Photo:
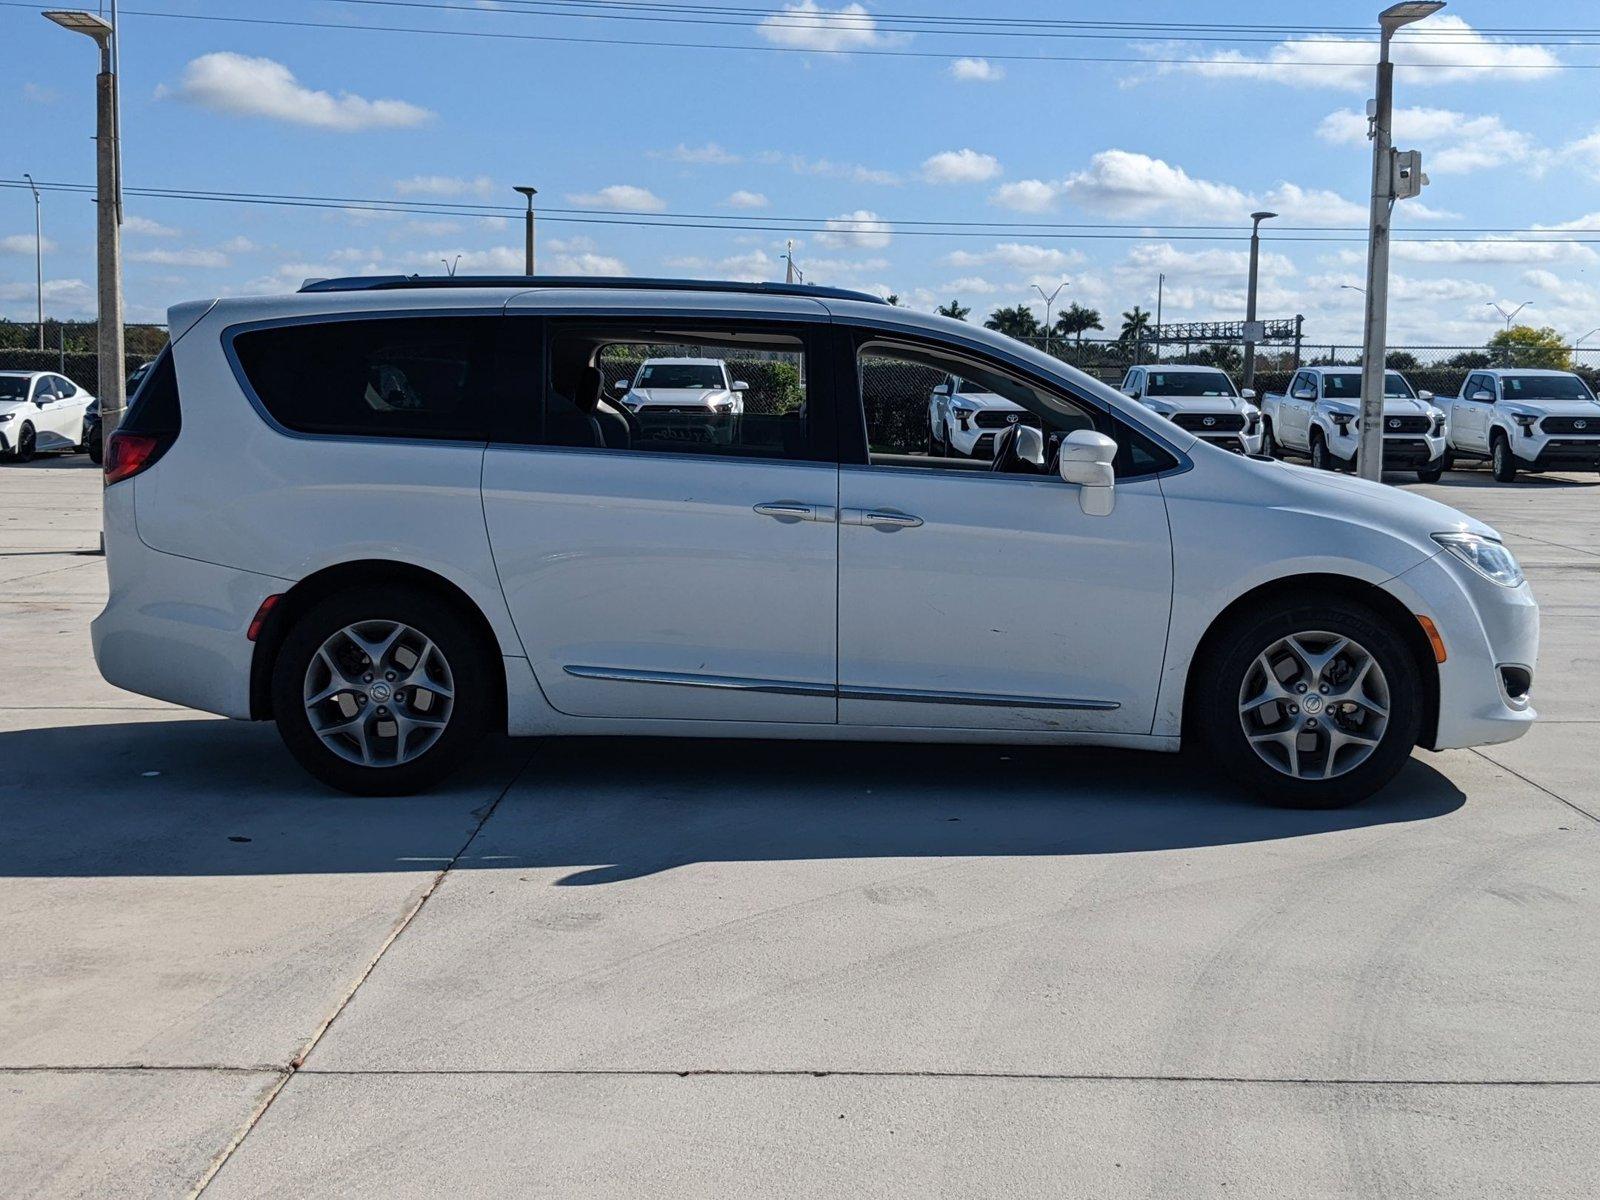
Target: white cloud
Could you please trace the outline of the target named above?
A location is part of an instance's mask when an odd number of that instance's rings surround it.
[[[953,79],[962,82],[997,82],[1005,77],[1004,69],[991,63],[987,59],[962,57],[955,60],[949,65],[948,72]]]
[[[1161,273],[1171,276],[1191,276],[1214,280],[1239,281],[1241,287],[1248,274],[1249,254],[1247,250],[1207,249],[1191,251],[1181,250],[1166,242],[1140,243],[1130,249],[1120,269],[1140,279],[1150,279]],[[1286,255],[1264,251],[1260,257],[1260,270],[1263,277],[1289,276],[1297,273],[1294,264]]]
[[[1069,177],[1061,186],[1062,192],[1090,212],[1138,217],[1176,208],[1192,218],[1240,218],[1252,208],[1249,196],[1233,186],[1192,178],[1181,168],[1143,154],[1114,149],[1095,153],[1088,168]]]
[[[398,99],[371,100],[345,91],[335,94],[303,86],[287,66],[272,59],[217,51],[189,61],[177,88],[158,87],[157,96],[172,95],[213,111],[261,117],[340,132],[414,127],[434,118],[432,111]]]
[[[460,232],[462,225],[456,221],[443,219],[441,220],[415,220],[406,222],[403,232],[403,236],[439,237]],[[400,233],[392,236],[402,236]]]
[[[132,252],[126,255],[129,262],[174,267],[220,269],[230,265],[230,258],[220,249],[187,248],[183,249],[155,249]]]
[[[743,157],[736,153],[730,152],[715,142],[708,142],[703,145],[694,147],[681,143],[668,152],[652,152],[652,157],[658,157],[678,162],[697,165],[732,165],[743,161]]]
[[[94,287],[85,280],[75,279],[44,279],[42,291],[47,313],[65,317],[80,317],[92,315],[98,306]],[[37,295],[34,281],[31,277],[24,282],[0,283],[0,305],[17,314],[12,318],[33,322]]]
[[[1054,208],[1064,189],[1064,184],[1034,179],[1028,179],[1001,184],[990,196],[991,203],[1023,213],[1042,213]]]
[[[521,274],[525,266],[525,247],[517,245],[481,248],[459,247],[437,249],[406,256],[406,264],[424,274],[437,274],[443,271],[441,260],[454,263],[458,257],[457,274]],[[598,253],[590,239],[580,237],[571,239],[547,239],[540,245],[537,266],[541,273],[560,275],[625,275],[629,272],[621,259]]]
[[[179,235],[179,230],[138,215],[130,214],[125,216],[123,226],[123,233],[143,236],[162,237],[170,237]]]
[[[1065,251],[1057,248],[1014,242],[996,244],[987,250],[977,251],[958,250],[946,255],[943,261],[949,266],[964,270],[987,266],[1000,266],[1027,273],[1054,273],[1085,262],[1085,256],[1077,250]]]
[[[1588,245],[1566,242],[1489,237],[1477,240],[1394,241],[1391,253],[1396,260],[1429,264],[1516,265],[1568,262],[1596,263],[1600,258]]]
[[[694,273],[689,277],[702,278],[714,278],[756,282],[774,279],[780,272],[778,261],[760,248],[745,253],[716,259],[695,256],[679,257],[666,260],[665,265],[674,270]]]
[[[666,209],[666,202],[645,188],[629,184],[617,184],[604,187],[595,192],[568,194],[568,201],[583,207],[648,212],[658,212]]]
[[[821,7],[812,0],[802,0],[795,4],[786,4],[781,11],[766,18],[757,29],[765,40],[778,45],[834,53],[873,46],[881,40],[874,20],[860,3],[850,3],[836,10]]]
[[[1560,158],[1564,161],[1576,162],[1590,173],[1593,178],[1600,181],[1600,129],[1596,129],[1592,134],[1564,146],[1560,152]]]
[[[936,290],[973,295],[990,295],[1000,290],[1000,286],[981,276],[959,276]]]
[[[35,237],[32,233],[10,235],[0,238],[0,253],[34,256],[36,249]],[[42,250],[47,253],[56,249],[56,243],[47,237],[41,241]]]
[[[436,175],[418,175],[395,181],[393,190],[401,196],[419,196],[452,197],[467,195],[486,197],[492,195],[495,189],[493,180],[485,174],[470,178]]]
[[[1277,212],[1282,220],[1290,224],[1313,225],[1335,225],[1366,224],[1369,217],[1368,209],[1329,190],[1306,189],[1289,182],[1282,182],[1266,194],[1261,202],[1266,209]]]
[[[54,103],[59,97],[59,92],[52,88],[32,82],[25,82],[22,86],[22,92],[24,99],[31,103],[48,104]]]
[[[985,182],[1000,174],[1001,167],[999,162],[994,156],[978,152],[969,148],[941,152],[928,157],[922,165],[922,176],[928,183],[943,184],[978,183]]]
[[[889,245],[892,235],[891,226],[878,218],[876,213],[864,209],[829,219],[826,223],[828,231],[816,235],[817,243],[831,247],[853,247],[867,249],[878,249]]]
[[[1418,144],[1426,151],[1425,166],[1430,174],[1464,173],[1507,163],[1526,162],[1541,154],[1532,136],[1507,127],[1497,114],[1472,115],[1444,108],[1414,107],[1397,109],[1394,115],[1394,135],[1398,145]],[[1363,112],[1349,108],[1329,114],[1318,127],[1318,138],[1332,144],[1367,146],[1368,120]]]
[[[1400,76],[1406,86],[1462,82],[1488,83],[1532,82],[1546,77],[1559,67],[1560,59],[1546,47],[1512,43],[1483,36],[1462,19],[1446,13],[1406,30],[1393,44],[1393,60],[1401,67]],[[1326,36],[1314,36],[1277,43],[1261,55],[1232,50],[1206,51],[1191,44],[1170,44],[1157,48],[1163,56],[1171,52],[1198,57],[1203,61],[1163,65],[1160,70],[1185,72],[1226,81],[1261,80],[1301,87],[1321,87],[1363,91],[1371,89],[1378,48],[1372,41]],[[1407,65],[1428,69],[1405,70]]]
[[[762,193],[741,189],[733,192],[725,199],[724,204],[728,207],[749,210],[766,208],[769,202],[767,197]]]
[[[795,173],[846,179],[851,182],[869,184],[896,185],[901,182],[899,176],[890,171],[857,164],[836,162],[826,159],[810,159],[800,155],[791,155],[787,160]],[[763,156],[762,161],[769,162],[782,159],[781,155]]]

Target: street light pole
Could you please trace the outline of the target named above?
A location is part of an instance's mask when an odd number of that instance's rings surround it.
[[[1045,302],[1046,314],[1044,328],[1044,353],[1049,354],[1050,345],[1052,310],[1054,301],[1061,291],[1068,285],[1069,281],[1064,278],[1048,296],[1038,284],[1031,285],[1041,296]]]
[[[45,350],[44,314],[42,298],[42,226],[40,194],[30,174],[24,173],[23,177],[27,180],[33,195],[35,206],[36,289],[37,311],[37,342],[39,351]]]
[[[97,169],[96,210],[97,219],[98,349],[97,389],[103,436],[107,438],[116,430],[124,410],[125,365],[120,240],[121,210],[118,132],[119,123],[115,61],[115,27],[97,15],[81,10],[43,12],[50,21],[94,40],[100,51],[101,64],[97,80],[96,148]]]
[[[1394,67],[1390,55],[1392,37],[1399,28],[1421,20],[1445,6],[1442,0],[1407,0],[1390,6],[1378,15],[1381,33],[1376,95],[1372,110],[1373,162],[1369,225],[1369,251],[1367,271],[1358,466],[1361,477],[1378,482],[1382,477],[1383,431],[1391,215],[1396,198],[1392,129]]]
[[[1486,302],[1488,306],[1495,308],[1505,322],[1506,329],[1509,330],[1514,319],[1525,308],[1531,305],[1531,301],[1523,303],[1509,313],[1500,305],[1496,302]]]
[[[535,274],[535,218],[532,198],[537,194],[537,189],[530,186],[514,186],[514,190],[525,196],[527,204],[525,216],[525,274],[531,276]]]
[[[1156,312],[1154,350],[1157,363],[1161,362],[1161,335],[1165,273],[1158,273],[1158,290]]]
[[[1258,270],[1259,266],[1260,226],[1264,220],[1274,218],[1279,214],[1263,211],[1251,214],[1252,227],[1249,262],[1246,323],[1242,388],[1253,387],[1255,364],[1255,344],[1251,328],[1257,320]]]

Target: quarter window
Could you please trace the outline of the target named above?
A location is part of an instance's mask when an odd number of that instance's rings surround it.
[[[246,331],[234,336],[233,347],[244,376],[271,417],[289,430],[306,433],[455,440],[485,440],[490,395],[494,388],[493,317],[409,317],[304,323]]]

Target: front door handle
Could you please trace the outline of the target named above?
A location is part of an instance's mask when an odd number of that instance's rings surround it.
[[[920,527],[923,523],[921,518],[897,510],[879,509],[843,509],[841,515],[842,523],[854,525],[873,526],[887,528],[911,528]]]
[[[834,522],[835,518],[835,509],[830,506],[788,501],[776,501],[754,505],[754,510],[757,514],[784,521]]]

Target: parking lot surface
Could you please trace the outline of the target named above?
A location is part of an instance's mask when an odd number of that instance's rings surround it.
[[[270,727],[217,720],[113,690],[94,671],[86,629],[107,588],[97,546],[99,473],[78,456],[0,470],[0,1029],[0,1177],[9,1196],[661,1195],[1574,1196],[1600,1194],[1600,896],[1595,885],[1600,813],[1600,482],[1553,475],[1504,487],[1469,471],[1418,489],[1495,524],[1520,557],[1544,610],[1544,643],[1534,699],[1544,718],[1523,741],[1479,751],[1416,754],[1397,782],[1364,806],[1335,813],[1276,812],[1236,798],[1181,758],[1095,751],[646,741],[496,742],[447,790],[404,800],[356,799],[324,791],[294,766]]]

